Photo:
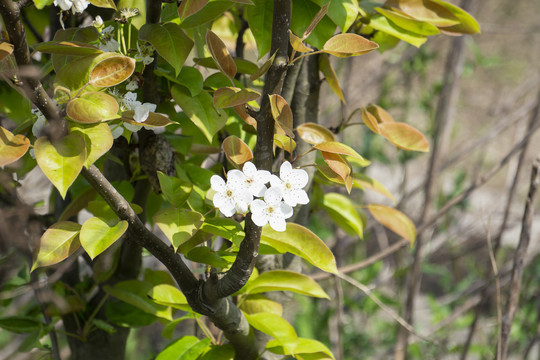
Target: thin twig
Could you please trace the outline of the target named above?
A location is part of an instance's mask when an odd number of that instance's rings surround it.
[[[497,310],[497,322],[498,326],[497,333],[497,355],[496,360],[500,360],[501,346],[502,332],[501,334],[502,321],[501,298],[501,291],[499,277],[499,271],[497,265],[491,240],[491,236],[488,227],[488,232],[486,238],[488,250],[489,255],[494,277],[495,283],[495,292],[496,296],[495,298]]]
[[[529,191],[522,221],[522,228],[519,243],[514,256],[511,283],[507,300],[504,319],[502,323],[501,336],[501,342],[500,359],[505,360],[507,355],[511,328],[518,305],[523,271],[524,267],[524,261],[530,240],[533,214],[534,210],[534,201],[537,189],[540,182],[540,158],[537,158],[533,164]]]

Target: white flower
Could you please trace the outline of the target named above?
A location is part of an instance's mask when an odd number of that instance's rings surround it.
[[[156,104],[149,103],[145,103],[135,107],[133,119],[137,122],[140,123],[146,121],[148,117],[150,112],[154,112],[155,111],[157,106]]]
[[[59,6],[63,11],[66,11],[70,10],[73,4],[72,1],[68,0],[54,0],[54,4],[55,6]]]
[[[124,130],[124,129],[122,126],[122,124],[117,124],[113,125],[109,124],[109,125],[113,139],[117,139],[118,138],[123,134]]]
[[[285,203],[293,207],[299,204],[306,204],[310,202],[306,192],[302,189],[308,184],[308,175],[306,171],[301,169],[292,169],[292,165],[286,160],[280,167],[280,178],[272,174],[270,181],[272,188],[275,187],[280,189]]]
[[[39,137],[46,123],[46,119],[39,109],[32,109],[32,113],[36,115],[37,116],[37,120],[35,122],[32,127],[32,132],[35,137]]]
[[[268,222],[274,230],[282,232],[286,230],[286,219],[291,217],[293,213],[292,207],[281,200],[283,195],[280,189],[275,187],[272,187],[266,191],[264,197],[264,201],[259,199],[254,200],[250,205],[250,207],[252,214],[252,221],[258,226],[265,226]]]
[[[242,170],[245,177],[245,183],[244,185],[250,193],[254,196],[258,197],[262,197],[267,189],[266,185],[270,180],[271,175],[269,171],[263,170],[257,170],[256,166],[251,162],[247,161],[244,165]]]
[[[81,13],[88,7],[89,3],[89,1],[85,0],[73,0],[72,12],[75,14],[76,13]]]
[[[139,88],[138,84],[138,80],[137,78],[133,78],[133,79],[129,81],[126,85],[126,89],[130,91],[134,91],[138,89]]]
[[[138,42],[137,45],[138,51],[135,55],[134,58],[138,61],[142,61],[144,65],[148,65],[152,63],[154,59],[153,56],[155,50],[153,46],[149,44],[138,45],[140,44]]]
[[[115,52],[119,49],[120,45],[115,39],[109,39],[111,40],[107,40],[100,44],[98,46],[99,49],[106,52]]]
[[[112,36],[112,32],[114,32],[114,26],[110,25],[109,25],[101,31],[101,35],[104,36]]]
[[[98,28],[102,26],[103,26],[103,22],[102,18],[98,15],[93,22],[93,26]]]
[[[229,217],[233,215],[237,212],[242,214],[248,212],[249,205],[252,201],[253,197],[250,193],[245,191],[242,186],[245,181],[245,176],[240,170],[230,170],[227,175],[227,183],[218,175],[212,176],[210,180],[212,189],[216,191],[213,200],[214,206],[218,208],[223,215]]]
[[[120,10],[120,15],[123,19],[127,19],[131,17],[133,17],[139,14],[139,9],[137,8],[124,8]]]

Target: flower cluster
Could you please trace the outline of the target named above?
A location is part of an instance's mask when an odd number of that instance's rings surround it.
[[[54,0],[54,4],[55,6],[59,6],[63,11],[68,11],[71,9],[74,14],[77,13],[81,13],[87,8],[90,3],[89,1],[85,0]]]
[[[107,52],[115,52],[119,49],[120,45],[117,40],[114,39],[115,33],[114,35],[115,30],[114,26],[110,25],[103,29],[100,34],[100,43],[98,46],[100,50]]]
[[[308,181],[308,175],[306,171],[299,169],[293,169],[291,164],[287,161],[281,165],[279,177],[264,170],[258,170],[252,162],[246,162],[242,170],[230,170],[227,174],[227,181],[215,174],[211,179],[211,188],[216,191],[213,200],[214,206],[218,208],[223,215],[229,217],[236,213],[245,214],[250,210],[252,214],[252,221],[258,226],[263,226],[269,223],[272,228],[277,231],[286,231],[286,220],[293,215],[293,207],[299,204],[306,204],[310,201],[304,189]],[[270,187],[266,188],[269,182]]]
[[[142,61],[144,65],[148,65],[152,63],[154,59],[153,57],[155,49],[151,44],[145,44],[139,45],[139,43],[137,43],[137,47],[138,51],[134,56],[134,58],[138,61]]]

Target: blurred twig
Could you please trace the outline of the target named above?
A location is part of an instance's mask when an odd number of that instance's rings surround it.
[[[515,314],[518,305],[525,258],[530,240],[532,223],[532,218],[534,210],[534,201],[537,189],[540,182],[540,158],[537,158],[533,165],[529,191],[522,221],[522,228],[519,243],[514,256],[511,283],[505,309],[505,315],[502,323],[500,351],[497,355],[503,360],[505,360],[507,355],[511,328]]]

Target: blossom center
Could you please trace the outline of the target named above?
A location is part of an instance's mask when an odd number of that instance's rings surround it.
[[[228,189],[226,192],[226,196],[228,197],[232,197],[233,196],[233,192],[232,191]]]
[[[287,182],[286,184],[285,182],[285,188],[289,190],[293,189],[292,188],[292,187],[291,183]]]
[[[270,214],[274,213],[275,209],[273,208],[275,207],[269,206],[267,210],[268,212],[268,214]]]

